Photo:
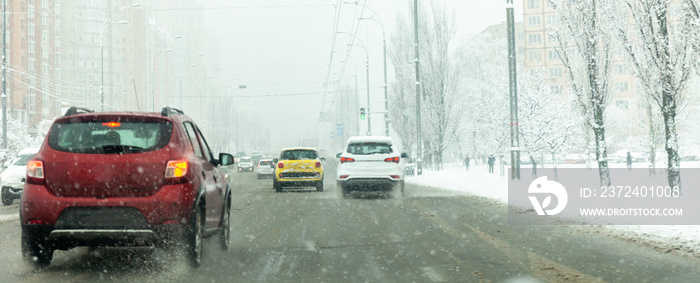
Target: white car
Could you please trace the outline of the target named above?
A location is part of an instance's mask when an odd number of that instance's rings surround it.
[[[26,148],[20,151],[17,156],[9,162],[9,166],[4,170],[0,176],[0,185],[1,189],[0,192],[2,203],[5,207],[11,205],[15,199],[19,199],[23,190],[26,176],[26,170],[27,164],[32,157],[38,152],[39,148],[35,147],[36,148]]]
[[[247,156],[243,156],[245,157],[241,157],[239,162],[238,163],[238,172],[246,171],[249,172],[253,172],[254,168],[253,162],[251,157]]]
[[[391,193],[395,196],[403,196],[404,186],[404,170],[406,153],[400,153],[390,137],[378,136],[358,136],[349,138],[344,152],[338,153],[336,157],[340,159],[337,169],[337,185],[344,198],[354,191],[363,192],[386,192]]]
[[[258,162],[258,163],[255,170],[256,170],[257,175],[258,179],[259,179],[266,176],[269,177],[274,177],[274,162],[270,159],[263,159]]]

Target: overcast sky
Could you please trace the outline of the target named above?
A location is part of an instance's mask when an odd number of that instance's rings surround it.
[[[219,41],[221,75],[232,84],[246,84],[246,89],[231,88],[238,100],[236,104],[253,113],[277,113],[278,116],[264,115],[259,119],[287,120],[280,125],[285,128],[283,136],[290,139],[280,143],[287,144],[311,136],[316,136],[318,116],[320,111],[332,45],[337,0],[198,0],[205,8],[205,24],[209,30]],[[490,25],[505,22],[505,1],[479,0],[442,0],[455,12],[459,38],[466,34],[477,34]],[[381,62],[381,30],[378,24],[364,20],[360,25],[359,34],[366,42],[370,58],[370,89],[383,85]],[[359,0],[376,12],[383,23],[388,37],[395,25],[397,13],[406,13],[413,0]],[[356,4],[343,4],[338,20],[338,30],[345,29],[352,25]],[[354,58],[348,68],[364,69],[364,52],[358,48],[350,54]],[[334,51],[344,55],[349,36],[337,34]],[[341,56],[336,56],[331,63],[331,73],[339,73]],[[516,0],[516,22],[522,19],[522,0]],[[376,100],[371,103],[380,105],[384,94],[377,88]],[[279,114],[308,113],[304,115],[291,115],[281,119]],[[378,133],[383,129],[377,121]]]

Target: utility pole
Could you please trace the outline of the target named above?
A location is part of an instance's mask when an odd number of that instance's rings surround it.
[[[3,0],[3,42],[2,65],[2,109],[3,131],[3,149],[7,149],[7,108],[6,79],[7,81],[6,73],[7,67],[6,46],[7,19],[6,21],[7,13],[6,8],[7,2]]]
[[[519,140],[518,117],[517,89],[516,72],[515,34],[514,27],[514,6],[512,0],[507,0],[506,6],[507,18],[508,42],[509,64],[510,100],[510,123],[511,147],[510,151],[511,155],[511,179],[520,179],[520,155]]]
[[[355,68],[355,76],[354,74],[355,80],[355,91],[356,105],[355,110],[357,110],[360,104],[359,93],[358,84],[358,80],[357,71]],[[357,120],[357,134],[359,137],[360,133],[360,127],[361,127],[359,118],[355,120]]]
[[[388,109],[388,91],[387,72],[386,49],[386,37],[384,33],[384,31],[382,31],[383,43],[383,54],[384,76],[384,102],[385,110],[384,114],[385,128],[385,136],[389,136],[390,133],[389,128],[390,121]]]
[[[422,143],[421,114],[421,105],[420,90],[421,90],[419,61],[420,55],[419,56],[418,19],[418,0],[414,0],[414,22],[415,44],[415,73],[416,108],[417,139],[417,174],[420,175],[422,174]]]
[[[360,20],[373,20],[379,24],[382,30],[383,51],[384,71],[384,110],[385,132],[385,136],[389,136],[389,122],[390,124],[388,105],[388,90],[387,75],[386,52],[386,41],[385,30],[382,22],[378,14],[372,9],[368,6],[360,3],[356,1],[355,4],[357,5],[361,5],[365,8],[369,10],[373,13],[373,17],[366,18],[357,18]],[[368,112],[369,115],[369,109]]]
[[[367,132],[367,136],[371,136],[372,134],[371,129],[371,125],[370,96],[369,74],[369,58],[367,50],[365,50],[366,52],[366,72],[367,92],[367,127],[368,125]]]

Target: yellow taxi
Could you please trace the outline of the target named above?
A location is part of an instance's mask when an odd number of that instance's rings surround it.
[[[304,187],[315,187],[317,191],[323,191],[324,170],[322,164],[325,159],[319,157],[318,151],[314,148],[302,147],[295,147],[293,148],[286,148],[281,151],[279,158],[272,159],[275,164],[273,187],[276,192],[282,192],[285,187],[293,187],[297,188]]]

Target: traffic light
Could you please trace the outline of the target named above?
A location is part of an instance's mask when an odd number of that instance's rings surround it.
[[[366,115],[365,110],[365,108],[360,108],[360,118],[361,120],[365,120]]]

